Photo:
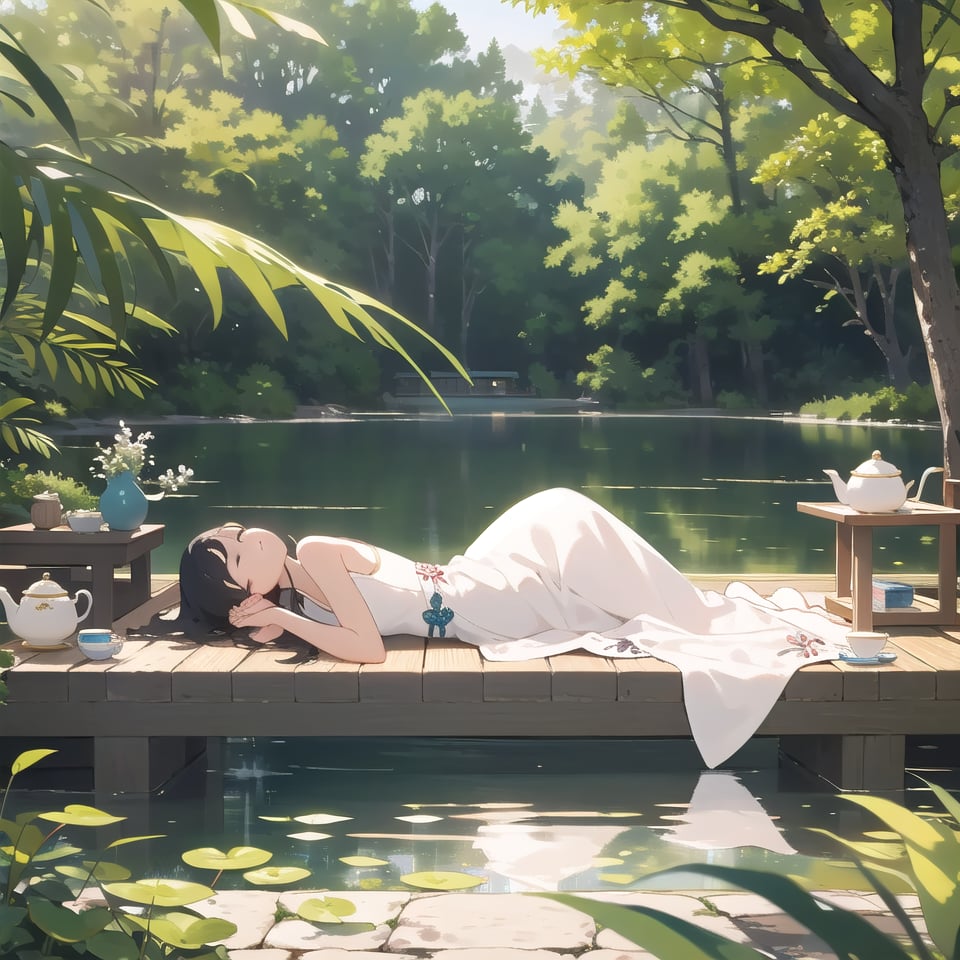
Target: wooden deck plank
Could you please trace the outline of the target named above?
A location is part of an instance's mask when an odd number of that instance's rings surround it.
[[[451,639],[428,639],[423,663],[422,694],[424,702],[481,702],[484,698],[484,679],[480,652],[476,647]]]
[[[195,645],[179,638],[171,640],[159,638],[146,643],[139,650],[117,662],[106,674],[106,695],[108,700],[127,700],[168,702],[172,700],[172,670],[197,650]]]
[[[553,674],[551,699],[555,701],[575,700],[580,701],[603,701],[612,702],[617,700],[618,673],[610,660],[582,651],[571,651],[564,654],[547,658]]]
[[[51,703],[66,702],[69,698],[68,676],[70,668],[86,659],[76,647],[46,651],[38,651],[23,647],[21,641],[13,641],[3,645],[14,654],[15,662],[7,673],[8,701],[21,700],[46,702]]]
[[[227,702],[233,698],[232,673],[250,652],[246,649],[228,644],[203,644],[196,648],[191,655],[175,666],[172,672],[172,682],[171,697],[174,702]]]
[[[612,661],[617,674],[617,699],[623,701],[651,701],[682,702],[682,675],[679,669],[672,665],[651,656],[633,659],[616,659]]]
[[[297,659],[297,654],[288,649],[267,646],[249,650],[247,656],[232,670],[232,701],[237,702],[273,702],[284,703],[293,702],[295,698],[294,672],[291,662]]]
[[[552,672],[548,662],[544,657],[525,661],[482,661],[483,677],[483,699],[490,702],[530,701],[543,702],[551,700],[552,680]]]
[[[800,701],[830,701],[843,699],[844,685],[844,674],[831,662],[808,664],[795,673],[788,682],[781,699]]]
[[[295,690],[295,700],[303,702],[334,702],[351,701],[355,702],[359,700],[359,688],[360,664],[344,662],[326,654],[321,654],[316,660],[297,666],[294,680]]]
[[[362,665],[359,676],[359,698],[362,703],[390,702],[422,703],[423,692],[422,675],[426,641],[422,638],[404,635],[385,638],[386,657],[383,663]]]
[[[119,664],[138,655],[148,642],[144,640],[125,642],[121,650],[112,658],[100,661],[89,660],[84,658],[68,672],[68,680],[69,698],[71,702],[90,702],[105,701],[107,697],[107,674]]]
[[[940,631],[929,628],[891,636],[890,646],[899,653],[904,652],[920,660],[936,672],[936,698],[946,700],[960,700],[960,644]]]

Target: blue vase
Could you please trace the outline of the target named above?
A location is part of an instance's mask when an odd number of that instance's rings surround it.
[[[107,485],[99,500],[99,508],[103,519],[111,530],[128,531],[137,529],[146,518],[149,504],[147,499],[131,471],[126,471],[107,479]]]

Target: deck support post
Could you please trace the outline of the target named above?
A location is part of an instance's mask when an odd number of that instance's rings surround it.
[[[903,789],[905,768],[905,735],[792,735],[780,737],[782,751],[842,790],[890,791]]]
[[[149,737],[95,736],[94,741],[94,780],[96,792],[99,796],[107,797],[113,794],[148,794],[157,789],[204,752],[207,742],[206,737]]]

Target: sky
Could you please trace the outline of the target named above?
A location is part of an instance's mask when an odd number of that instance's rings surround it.
[[[491,38],[496,37],[501,46],[511,43],[522,49],[528,50],[551,45],[554,30],[559,26],[554,12],[534,17],[522,9],[509,6],[497,0],[436,0],[450,12],[456,14],[460,28],[467,36],[472,55],[476,55],[487,47]],[[434,0],[411,0],[411,5],[414,9],[423,10],[429,7]]]

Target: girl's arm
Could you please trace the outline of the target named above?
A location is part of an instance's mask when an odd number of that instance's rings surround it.
[[[309,537],[297,545],[297,562],[289,562],[288,569],[295,589],[330,608],[339,622],[339,626],[315,622],[292,611],[274,606],[263,608],[251,607],[249,614],[237,607],[230,619],[235,626],[275,628],[261,633],[261,639],[269,639],[279,627],[297,636],[319,649],[345,661],[364,663],[378,663],[386,659],[383,643],[374,618],[349,573],[371,574],[377,567],[376,551],[367,545],[330,538]]]

